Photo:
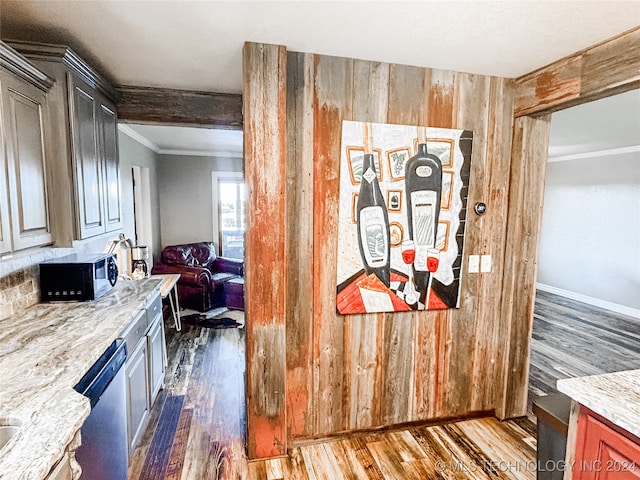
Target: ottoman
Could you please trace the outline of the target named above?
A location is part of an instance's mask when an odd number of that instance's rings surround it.
[[[230,280],[224,283],[225,305],[228,309],[237,310],[244,310],[244,279],[239,277]]]

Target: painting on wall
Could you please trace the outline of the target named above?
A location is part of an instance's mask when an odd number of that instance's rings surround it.
[[[337,311],[341,314],[459,308],[459,293],[461,280],[465,218],[473,136],[471,131],[361,122],[343,121],[340,173],[337,284]]]

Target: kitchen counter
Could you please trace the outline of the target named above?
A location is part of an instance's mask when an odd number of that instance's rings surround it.
[[[136,281],[119,281],[111,291],[96,301],[36,304],[18,315],[0,321],[0,419],[21,421],[21,429],[0,451],[0,480],[42,480],[60,458],[90,412],[89,400],[73,390],[74,386],[105,350],[118,336],[159,286],[161,281],[154,279]]]
[[[558,380],[557,385],[558,390],[589,409],[634,435],[640,438],[640,370],[630,370],[605,374],[583,377]]]

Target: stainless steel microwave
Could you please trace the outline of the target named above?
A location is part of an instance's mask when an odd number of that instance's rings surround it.
[[[118,271],[115,254],[74,254],[40,263],[40,283],[41,301],[75,301],[94,300],[108,292],[116,283],[118,276]]]

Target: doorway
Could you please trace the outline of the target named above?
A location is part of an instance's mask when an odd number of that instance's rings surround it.
[[[151,249],[154,244],[153,240],[152,213],[151,185],[149,168],[135,165],[132,168],[133,189],[134,229],[135,244],[146,246]],[[153,251],[149,257],[151,263],[153,256]],[[149,269],[153,266],[149,263]]]
[[[606,373],[634,368],[640,360],[640,333],[637,326],[640,318],[640,251],[637,247],[640,243],[640,89],[555,112],[551,118],[551,130],[540,238],[529,377],[529,405],[535,396],[554,393],[557,379]]]

